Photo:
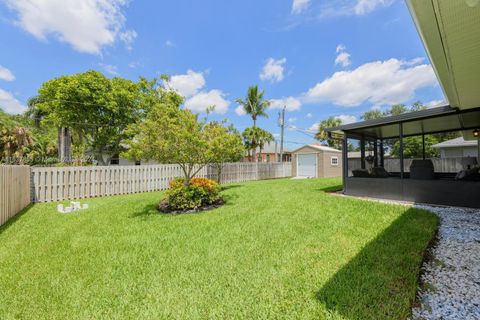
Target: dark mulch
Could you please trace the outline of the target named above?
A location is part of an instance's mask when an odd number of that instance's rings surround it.
[[[199,213],[205,211],[212,210],[220,207],[225,204],[225,203],[224,199],[220,199],[215,202],[215,203],[208,205],[191,209],[183,210],[178,210],[170,207],[166,201],[161,201],[158,207],[158,211],[162,214],[174,214],[172,215],[180,214],[184,214]]]

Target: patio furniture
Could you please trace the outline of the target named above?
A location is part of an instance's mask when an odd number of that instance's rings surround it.
[[[429,159],[425,159],[427,160],[413,160],[410,167],[410,179],[423,180],[430,180],[435,178],[433,162]]]

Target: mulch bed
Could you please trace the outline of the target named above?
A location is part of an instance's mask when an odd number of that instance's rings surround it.
[[[212,210],[220,207],[226,203],[223,199],[219,199],[218,201],[212,204],[196,208],[185,210],[180,210],[172,209],[166,202],[162,201],[159,205],[157,209],[162,214],[170,214],[174,215],[183,214],[188,214],[199,213],[205,211]]]

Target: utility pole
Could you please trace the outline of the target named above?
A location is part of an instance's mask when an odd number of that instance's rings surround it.
[[[283,155],[284,137],[285,113],[286,106],[285,105],[280,113],[279,111],[279,125],[281,128],[281,133],[280,150],[280,162],[283,162]]]

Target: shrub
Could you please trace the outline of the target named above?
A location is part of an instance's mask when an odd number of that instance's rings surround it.
[[[221,203],[223,200],[220,194],[220,187],[216,181],[204,178],[191,178],[189,185],[185,185],[183,178],[176,178],[169,183],[169,188],[166,192],[166,196],[162,201],[160,205],[160,210],[165,212],[174,211],[185,211],[194,209],[198,209],[205,206]]]

